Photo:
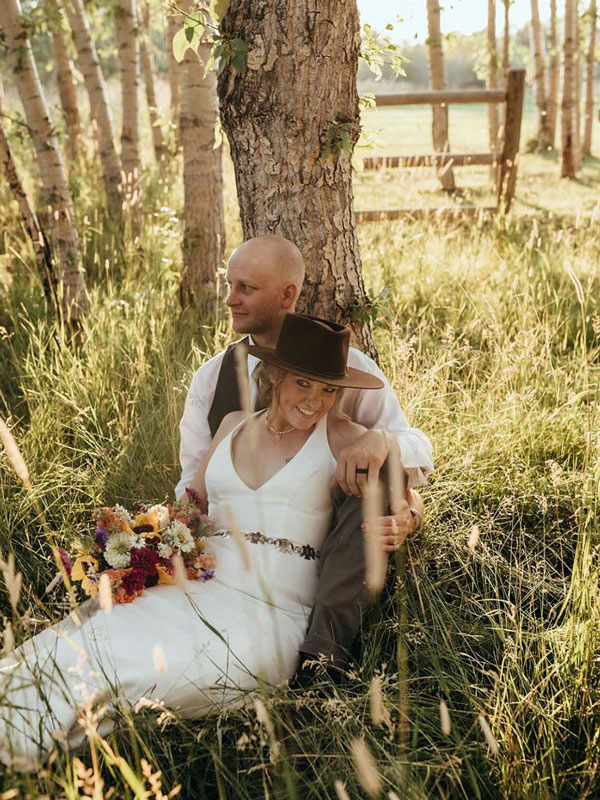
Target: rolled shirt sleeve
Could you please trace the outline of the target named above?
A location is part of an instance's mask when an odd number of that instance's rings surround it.
[[[370,429],[378,429],[385,428],[388,434],[395,436],[400,448],[402,463],[407,471],[409,489],[425,484],[434,467],[432,448],[429,438],[419,429],[411,427],[399,404],[397,396],[384,374],[372,359],[354,348],[350,348],[348,365],[365,371],[375,375],[383,381],[384,385],[381,389],[373,390],[346,389],[339,404],[340,410],[356,422]]]

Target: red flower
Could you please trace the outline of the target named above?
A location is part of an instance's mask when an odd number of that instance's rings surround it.
[[[134,568],[123,577],[121,586],[128,595],[133,595],[144,589],[146,582],[147,574],[145,570],[137,568]]]
[[[148,577],[152,577],[157,574],[156,565],[158,561],[158,557],[157,553],[149,548],[145,547],[137,549],[132,547],[131,554],[131,558],[130,563],[133,570],[142,570]]]

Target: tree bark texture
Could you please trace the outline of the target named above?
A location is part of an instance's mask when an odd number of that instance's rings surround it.
[[[174,57],[172,45],[173,38],[181,26],[181,24],[176,12],[171,9],[167,10],[167,27],[169,70],[170,98],[171,121],[177,137],[179,132],[179,120],[181,104],[181,84],[180,65]]]
[[[434,90],[442,90],[446,88],[445,80],[440,18],[440,7],[439,0],[427,0],[428,39],[430,88]],[[432,110],[432,126],[433,144],[435,152],[449,152],[448,120],[448,110],[447,105],[433,105]],[[455,191],[455,186],[454,176],[452,168],[443,167],[437,172],[444,191]]]
[[[574,0],[565,0],[565,11],[563,57],[563,72],[561,110],[561,177],[575,177],[576,171],[576,165],[574,147],[574,113],[573,109],[574,87]]]
[[[115,10],[115,23],[121,78],[122,118],[121,141],[121,160],[126,182],[124,196],[131,213],[132,230],[135,236],[139,231],[139,189],[140,169],[138,111],[139,77],[138,41],[137,32],[137,7],[136,0],[118,0]]]
[[[573,9],[574,18],[573,22],[574,38],[574,89],[573,87],[574,142],[575,162],[576,170],[580,170],[581,162],[582,136],[581,133],[581,94],[582,74],[581,51],[581,35],[579,13],[579,0],[574,0]]]
[[[496,36],[496,0],[488,0],[487,48],[487,57],[488,66],[486,84],[487,88],[497,88],[498,84],[498,62]],[[488,121],[490,150],[495,153],[498,148],[498,105],[491,103],[488,106]]]
[[[538,113],[538,129],[537,144],[539,149],[546,150],[550,145],[550,137],[547,92],[546,87],[542,29],[540,18],[538,0],[531,0],[531,44],[533,53],[535,73],[534,79],[536,102]]]
[[[224,262],[225,228],[223,202],[222,146],[215,147],[215,132],[218,115],[217,80],[214,70],[205,74],[205,66],[210,54],[210,45],[202,42],[197,53],[188,48],[182,64],[181,107],[180,124],[183,153],[184,215],[183,267],[180,296],[183,307],[193,304],[200,308],[214,308],[216,285],[216,271]],[[190,13],[194,4],[193,0],[182,0],[180,7],[185,13]]]
[[[375,356],[372,334],[367,323],[369,307],[362,277],[361,261],[354,219],[351,158],[360,125],[356,78],[360,44],[359,18],[356,0],[256,0],[251,5],[243,0],[232,0],[221,24],[224,35],[241,38],[248,47],[248,70],[241,75],[230,63],[219,78],[221,113],[233,157],[244,239],[267,233],[279,234],[295,242],[304,254],[307,272],[299,310],[352,325],[358,347]]]
[[[54,274],[50,248],[39,221],[20,178],[14,157],[3,125],[2,116],[4,91],[0,83],[0,157],[5,177],[14,199],[18,206],[24,227],[31,240],[38,270],[44,286],[44,292],[49,301],[54,304],[56,300],[56,282]]]
[[[57,278],[62,290],[62,308],[67,320],[78,320],[87,312],[88,302],[84,270],[81,261],[81,253],[75,215],[63,161],[56,135],[43,94],[19,0],[3,0],[0,4],[0,25],[3,29],[10,62],[36,152],[41,175],[43,207],[49,210],[49,220],[52,226],[48,232],[51,237],[52,249],[57,257]]]
[[[151,54],[151,45],[149,35],[149,2],[145,1],[141,10],[138,6],[138,14],[141,24],[141,35],[139,39],[140,55],[141,66],[144,82],[151,127],[153,146],[156,161],[160,162],[164,154],[164,150],[162,129],[158,123],[159,118],[154,81],[154,73]]]
[[[585,109],[585,121],[583,143],[583,152],[587,155],[591,155],[594,108],[594,75],[596,63],[595,55],[596,43],[597,15],[597,4],[596,0],[591,0],[589,10],[590,33],[586,57],[586,86]]]
[[[502,0],[504,7],[504,17],[503,40],[503,54],[502,65],[504,81],[504,85],[507,86],[508,72],[510,68],[510,33],[509,20],[510,4],[511,0]]]
[[[78,65],[82,72],[89,100],[91,116],[95,124],[104,184],[110,213],[116,220],[120,220],[122,215],[121,174],[121,162],[116,150],[113,126],[106,97],[105,83],[91,35],[87,14],[82,0],[63,0],[78,56]]]
[[[549,36],[550,56],[549,79],[549,90],[548,109],[549,123],[548,125],[550,145],[553,149],[555,145],[558,106],[559,82],[559,67],[560,63],[557,27],[557,5],[556,0],[550,0],[550,32]]]
[[[62,108],[65,120],[67,150],[70,161],[76,161],[80,153],[82,129],[76,90],[73,74],[73,69],[68,47],[68,40],[63,29],[63,14],[61,10],[58,18],[52,27],[52,41],[57,71],[57,80]],[[55,0],[51,0],[50,4],[53,9],[58,10]]]

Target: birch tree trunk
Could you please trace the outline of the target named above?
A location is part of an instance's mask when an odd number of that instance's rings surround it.
[[[497,88],[498,84],[498,64],[496,34],[496,0],[488,0],[487,48],[488,62],[488,66],[486,84],[487,88]],[[491,103],[488,106],[488,121],[490,150],[495,153],[498,148],[498,105]]]
[[[581,85],[582,81],[581,46],[579,11],[579,0],[574,0],[574,8],[573,12],[574,16],[573,24],[574,34],[574,86],[573,90],[574,140],[575,164],[577,172],[580,168],[581,164],[582,135],[581,137]]]
[[[170,98],[171,121],[177,136],[179,132],[179,121],[181,105],[181,87],[180,66],[173,54],[173,50],[172,46],[173,38],[180,28],[180,23],[175,12],[169,9],[167,17],[167,27],[169,70]]]
[[[182,64],[180,131],[183,151],[184,215],[183,267],[180,294],[182,308],[193,304],[200,308],[214,308],[216,288],[216,271],[223,263],[225,242],[225,228],[223,202],[222,146],[215,147],[215,132],[218,115],[217,80],[214,70],[204,75],[205,66],[210,54],[210,45],[202,42],[197,53],[188,48]],[[195,0],[180,0],[180,9],[186,13],[191,13]]]
[[[439,0],[427,0],[428,39],[430,88],[434,90],[442,90],[446,88],[445,83],[443,51],[442,47]],[[449,152],[448,122],[448,109],[446,105],[433,105],[432,110],[432,130],[434,150],[438,152]],[[443,167],[437,172],[444,191],[454,191],[456,187],[452,168]]]
[[[82,0],[63,0],[78,56],[78,65],[83,75],[89,100],[91,116],[95,124],[104,183],[110,215],[119,222],[122,216],[121,176],[121,163],[115,148],[113,127],[106,96],[105,84],[91,35],[87,14]]]
[[[557,30],[557,7],[556,0],[550,0],[550,59],[549,82],[550,87],[549,92],[548,110],[549,120],[548,128],[549,136],[549,143],[552,148],[555,148],[558,103],[559,75],[559,50]]]
[[[76,321],[84,315],[88,306],[88,300],[76,221],[65,170],[55,131],[43,95],[25,23],[22,16],[19,0],[3,0],[0,4],[0,22],[4,35],[10,62],[24,109],[28,127],[33,140],[41,175],[43,207],[50,210],[52,250],[57,254],[57,276],[62,292],[62,308],[67,320]]]
[[[591,155],[594,107],[594,75],[596,63],[595,55],[596,43],[597,13],[597,4],[596,0],[591,0],[589,10],[590,32],[586,57],[586,87],[585,110],[585,123],[583,143],[583,152],[587,155]]]
[[[149,2],[145,0],[141,9],[137,8],[141,26],[141,35],[139,39],[140,55],[141,66],[144,82],[151,127],[153,146],[156,161],[161,162],[164,152],[162,129],[158,123],[159,118],[154,81],[154,74],[151,55],[149,32]]]
[[[250,5],[244,0],[232,0],[221,24],[225,35],[240,38],[248,47],[248,70],[242,74],[229,63],[218,79],[223,124],[228,136],[235,172],[244,239],[271,232],[289,238],[299,246],[306,262],[307,272],[299,310],[352,325],[358,346],[371,355],[376,355],[368,320],[369,303],[363,283],[360,254],[354,219],[351,156],[359,134],[360,120],[356,79],[360,42],[359,18],[356,0],[320,0],[315,13],[315,0],[256,0]]]
[[[64,32],[64,14],[58,7],[55,0],[49,0],[49,7],[58,13],[58,17],[51,30],[53,49],[56,62],[59,94],[65,120],[67,147],[67,151],[71,161],[76,161],[80,153],[82,129],[76,90],[73,74],[72,64],[68,48],[68,41]]]
[[[574,0],[565,0],[565,11],[563,57],[563,69],[561,115],[561,177],[575,177],[576,171],[576,165],[574,147],[574,115],[573,111],[574,85]]]
[[[136,0],[118,0],[115,10],[115,25],[121,76],[122,122],[121,137],[121,160],[126,182],[124,197],[131,214],[132,233],[136,236],[139,232],[140,197],[139,192],[140,166],[138,120],[139,68],[137,32],[137,9]]]
[[[0,159],[6,179],[14,199],[17,202],[24,227],[31,240],[38,270],[44,287],[44,292],[49,301],[54,305],[56,304],[56,282],[54,274],[50,248],[37,216],[21,181],[13,155],[3,124],[3,110],[4,90],[0,81]]]
[[[538,149],[545,150],[550,146],[550,138],[547,93],[546,88],[542,30],[539,11],[538,0],[531,0],[531,44],[533,52],[535,72],[535,91],[538,114],[538,134],[537,139]]]
[[[508,72],[510,68],[510,37],[509,18],[510,4],[511,0],[503,0],[504,12],[503,46],[503,54],[502,65],[504,84],[506,87],[508,78]]]

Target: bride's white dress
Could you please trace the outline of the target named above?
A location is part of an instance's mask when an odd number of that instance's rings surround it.
[[[83,623],[80,627],[70,617],[38,634],[0,662],[0,760],[34,766],[58,737],[73,747],[84,737],[77,710],[93,697],[94,706],[110,701],[115,692],[132,705],[145,696],[161,702],[188,718],[202,716],[215,709],[242,700],[245,692],[258,686],[275,687],[294,673],[316,589],[318,551],[330,526],[332,508],[329,484],[335,472],[335,461],[329,448],[325,415],[295,457],[255,491],[248,487],[236,473],[231,456],[231,442],[237,428],[224,438],[215,451],[205,472],[210,514],[220,531],[241,530],[246,537],[224,535],[209,539],[207,549],[217,553],[216,578],[206,583],[188,582],[186,592],[181,587],[161,585],[149,589],[131,604],[114,606],[109,614],[100,610],[96,601],[90,601],[80,608]]]

